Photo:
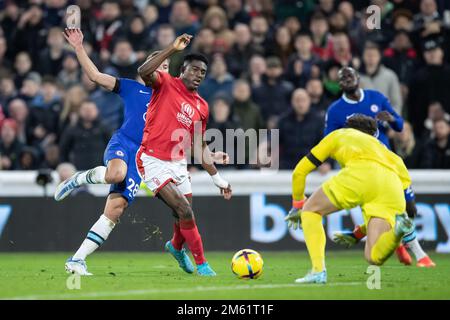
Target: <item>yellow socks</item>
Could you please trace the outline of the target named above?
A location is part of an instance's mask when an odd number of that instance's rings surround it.
[[[371,253],[371,261],[377,265],[382,265],[392,254],[398,246],[401,240],[401,237],[397,237],[394,232],[394,228],[388,231],[381,234],[377,241],[372,248]]]
[[[313,268],[313,272],[322,272],[325,268],[325,250],[326,238],[324,229],[322,223],[322,216],[317,213],[309,211],[303,211],[301,214],[302,227],[304,234],[306,245],[309,253]]]

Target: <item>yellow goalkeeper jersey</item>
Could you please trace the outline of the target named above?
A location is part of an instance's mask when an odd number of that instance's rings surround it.
[[[406,189],[411,185],[411,179],[407,169],[402,159],[387,148],[376,138],[358,130],[350,128],[342,128],[334,131],[322,139],[320,143],[314,147],[309,155],[304,157],[297,165],[293,174],[293,200],[302,200],[304,197],[304,191],[306,175],[328,158],[332,158],[336,160],[342,168],[350,167],[354,164],[365,162],[374,162],[394,172],[400,178],[403,188]]]

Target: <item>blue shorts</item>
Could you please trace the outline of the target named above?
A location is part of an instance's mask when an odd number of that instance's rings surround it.
[[[137,152],[140,146],[135,143],[119,132],[116,132],[112,137],[109,142],[104,154],[104,164],[106,167],[110,160],[117,159],[123,160],[127,165],[127,174],[124,180],[120,183],[111,185],[110,193],[119,193],[127,200],[129,204],[133,201],[140,187],[141,178],[137,170],[135,158]]]

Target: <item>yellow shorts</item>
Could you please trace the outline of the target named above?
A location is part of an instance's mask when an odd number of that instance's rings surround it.
[[[365,224],[367,225],[371,217],[376,217],[384,219],[388,221],[392,228],[395,226],[395,219],[396,215],[405,212],[406,206],[402,184],[397,174],[377,163],[366,161],[357,161],[342,169],[339,173],[328,180],[322,185],[322,189],[332,203],[339,209],[350,209],[361,205]]]

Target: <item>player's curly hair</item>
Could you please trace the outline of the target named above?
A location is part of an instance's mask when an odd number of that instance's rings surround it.
[[[370,117],[363,114],[354,114],[346,120],[346,124],[345,127],[348,128],[352,128],[361,131],[370,135],[374,136],[377,134],[378,130],[378,126],[377,121],[373,118]]]

